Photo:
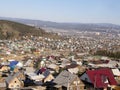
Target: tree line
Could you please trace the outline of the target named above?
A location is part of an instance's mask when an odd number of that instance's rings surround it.
[[[113,58],[120,58],[120,51],[115,52],[104,50],[99,50],[94,53],[96,55],[107,56]]]

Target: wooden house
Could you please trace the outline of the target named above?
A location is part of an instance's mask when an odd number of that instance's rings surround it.
[[[65,70],[63,71],[55,78],[53,82],[58,86],[59,86],[58,90],[61,90],[59,88],[63,87],[62,88],[62,89],[67,90],[67,89],[72,90],[84,90],[84,86],[85,86],[81,80],[80,80],[78,76],[69,72]]]
[[[7,88],[12,89],[19,89],[23,87],[24,85],[24,83],[16,77],[9,76],[6,80],[6,84]]]
[[[6,87],[10,89],[19,89],[23,87],[24,87],[24,82],[23,82],[25,79],[24,74],[23,74],[19,72],[16,73],[11,75],[9,75],[6,79]]]

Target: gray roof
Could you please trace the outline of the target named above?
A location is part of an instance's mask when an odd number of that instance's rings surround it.
[[[10,81],[19,76],[19,74],[22,72],[18,72],[14,74],[15,73],[13,73],[6,78],[6,82],[9,83],[10,83]],[[19,79],[20,78],[18,78],[18,79]]]
[[[69,72],[65,70],[63,71],[55,78],[53,82],[59,85],[67,87],[68,85],[68,81],[69,83],[69,84],[73,82],[76,77],[77,79],[77,75],[72,74]]]
[[[46,78],[50,73],[49,69],[48,71],[47,69],[43,74],[45,77]]]
[[[8,85],[11,81],[12,80],[15,78],[14,76],[10,75],[6,78],[6,83],[8,83]]]

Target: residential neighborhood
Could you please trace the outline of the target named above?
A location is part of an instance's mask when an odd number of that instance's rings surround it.
[[[120,90],[120,0],[0,0],[0,90]]]
[[[112,38],[101,33],[104,37],[97,35],[92,33],[91,35],[86,33],[84,35],[82,32],[82,36],[70,36],[62,35],[63,39],[53,39],[49,38],[32,36],[28,37],[29,36],[23,36],[22,39],[6,40],[0,40],[0,53],[1,51],[0,58],[0,90],[120,90],[120,58],[116,58],[107,56],[103,56],[94,54],[96,51],[101,50],[106,50],[111,51],[111,50],[115,52],[120,51],[120,48],[116,48],[120,46],[120,37],[114,37]],[[96,38],[93,37],[98,37]]]

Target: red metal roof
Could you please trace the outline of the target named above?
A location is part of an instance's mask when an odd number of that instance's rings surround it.
[[[99,88],[104,88],[109,86],[107,85],[117,85],[117,83],[114,78],[114,76],[112,72],[109,68],[102,68],[104,69],[90,70],[86,71],[87,74],[89,78],[94,85],[94,87]],[[107,83],[106,81],[107,79]]]

